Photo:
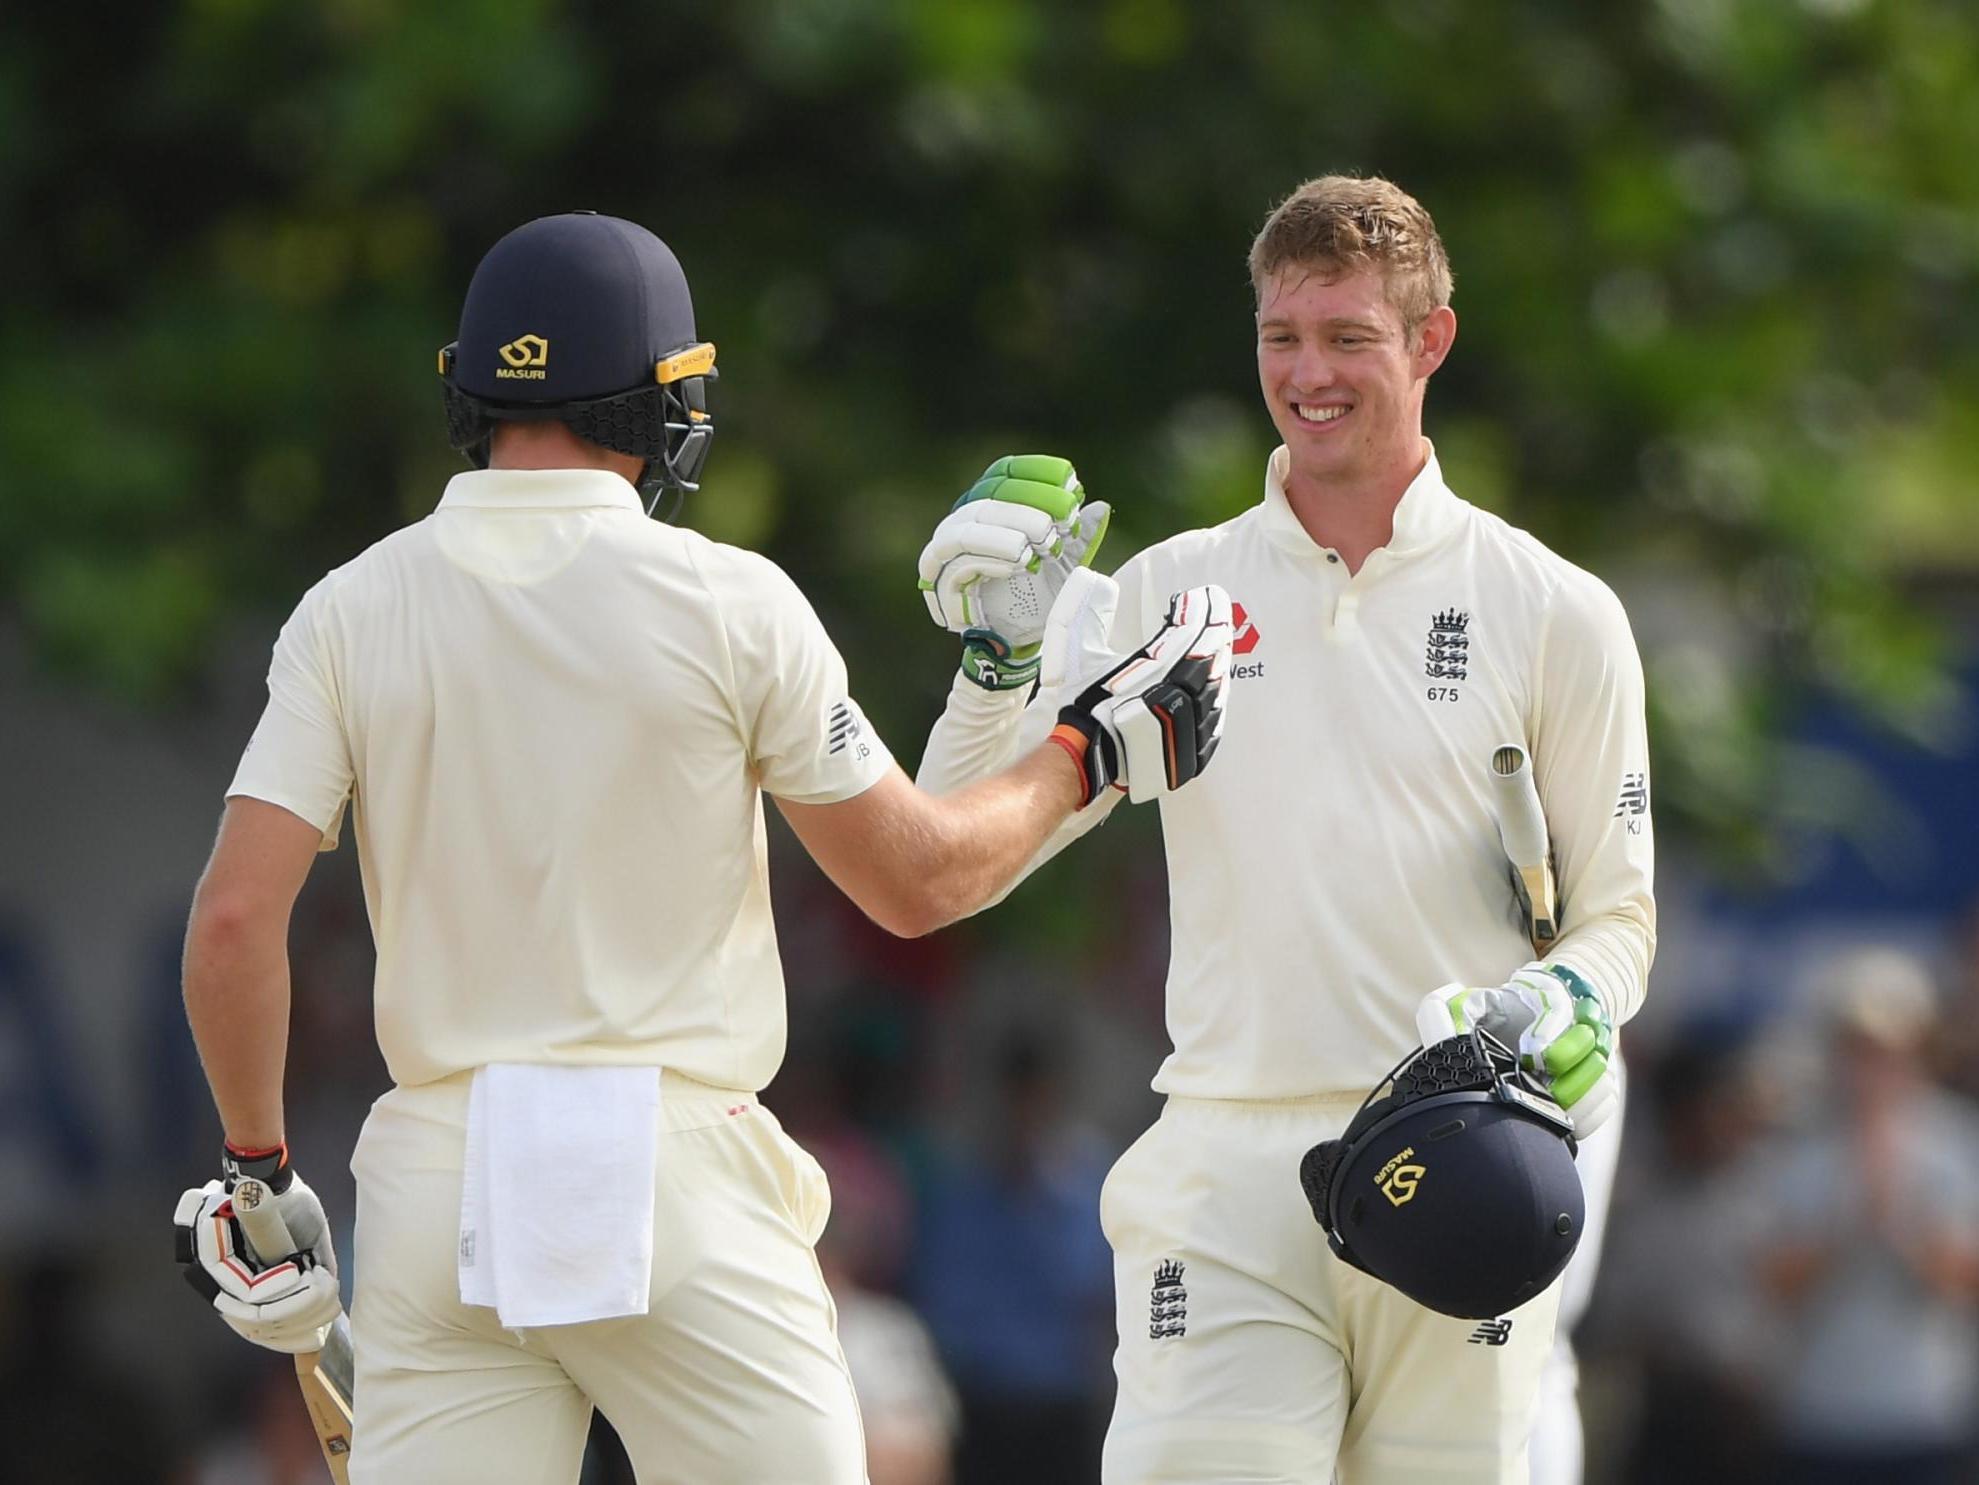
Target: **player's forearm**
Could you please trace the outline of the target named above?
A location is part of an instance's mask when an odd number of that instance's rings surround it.
[[[1031,754],[1051,731],[1059,709],[1057,691],[1042,691],[1026,706],[1011,693],[988,692],[958,676],[945,711],[931,734],[916,783],[929,794],[952,795],[1009,767],[1013,760]],[[1118,794],[1109,790],[1107,796],[1061,821],[1030,858],[994,892],[957,916],[966,916],[993,907],[1029,875],[1104,820],[1118,800]]]
[[[1057,827],[1076,810],[1084,786],[1079,765],[1059,746],[1039,747],[1009,769],[948,796],[933,796],[911,784],[899,772],[839,806],[807,806],[778,801],[800,839],[832,880],[880,926],[901,937],[919,937],[979,910],[1007,891]]]
[[[228,1140],[245,1148],[269,1148],[285,1140],[282,1095],[290,1005],[286,917],[276,923],[249,909],[233,909],[201,899],[189,925],[184,964],[184,998],[188,1021]]]
[[[863,792],[837,803],[809,804],[779,798],[778,805],[816,863],[879,926],[902,937],[918,937],[981,908],[1010,886],[1057,826],[1075,811],[1085,786],[1081,764],[1056,745],[1036,749],[1012,768],[946,797],[919,790],[896,766]],[[1097,804],[1080,816],[1098,813]]]
[[[1008,769],[944,797],[930,800],[928,829],[922,844],[921,881],[928,932],[976,912],[1005,894],[1080,803],[1080,773],[1065,752],[1053,744],[1034,749]]]

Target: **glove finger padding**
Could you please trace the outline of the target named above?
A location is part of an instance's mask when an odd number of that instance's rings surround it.
[[[1057,597],[1070,577],[1088,564],[1110,519],[1110,508],[1102,501],[1080,510],[1069,522],[1050,526],[1012,559],[999,555],[1007,548],[990,535],[1002,527],[980,523],[954,533],[957,539],[972,542],[971,550],[947,560],[924,593],[931,610],[952,621],[960,617],[963,631],[987,630],[1019,654],[1034,653]],[[1000,510],[1036,519],[1043,514],[1029,508],[997,504]],[[982,509],[973,505],[960,515]]]
[[[1014,570],[983,573],[963,595],[968,609],[976,615],[976,624],[1000,634],[1020,652],[1036,648],[1057,597],[1074,573],[1087,569],[1110,520],[1110,507],[1102,501],[1083,507],[1070,522],[1053,526],[1046,543],[1022,566]]]
[[[1109,519],[1105,501],[1094,501],[1073,518],[1073,532],[1062,539],[1057,526],[1050,530],[1054,550],[1035,569],[1006,574],[986,568],[968,580],[956,595],[956,606],[976,623],[962,631],[962,674],[987,691],[1018,691],[1038,680],[1043,646],[1068,583],[1093,571],[1078,564],[1095,549]],[[926,594],[931,611],[936,608],[942,582]],[[1104,645],[1104,624],[1099,624],[1097,641]]]
[[[1072,519],[1068,529],[1062,522],[1058,529],[1062,531],[1062,553],[1074,566],[1090,566],[1110,525],[1110,504],[1103,501],[1092,501],[1083,505]]]
[[[991,689],[1011,689],[1035,679],[1034,658],[1048,613],[1069,574],[1092,562],[1111,519],[1105,502],[1089,502],[1071,462],[1053,455],[1012,455],[993,461],[939,525],[918,563],[919,585],[934,623],[964,637],[966,675]]]
[[[1527,964],[1501,987],[1444,986],[1430,993],[1417,1007],[1417,1030],[1425,1045],[1480,1026],[1506,1045],[1518,1047],[1523,1067],[1545,1080],[1549,1094],[1572,1118],[1577,1134],[1589,1134],[1612,1113],[1618,1095],[1609,1069],[1613,1048],[1613,1027],[1594,992],[1578,974],[1562,965]]]
[[[969,591],[985,578],[1008,577],[1021,571],[1054,541],[1052,516],[1030,506],[988,500],[959,508],[943,519],[922,551],[918,563],[919,585],[934,623],[955,632],[980,625],[968,601]]]
[[[955,510],[977,502],[1007,502],[1030,506],[1046,513],[1053,522],[1065,522],[1079,509],[1085,493],[1072,463],[1060,456],[1041,454],[1006,455],[993,461],[971,487],[956,501]]]
[[[1538,1058],[1548,1077],[1550,1090],[1561,1106],[1570,1110],[1578,1134],[1590,1133],[1612,1113],[1618,1093],[1610,1068],[1613,1056],[1613,1028],[1591,992],[1576,988],[1573,995],[1573,1025],[1541,1050]]]
[[[1568,1111],[1577,1138],[1585,1139],[1606,1124],[1619,1107],[1621,1094],[1618,1079],[1612,1074],[1606,1055],[1598,1058],[1599,1068],[1584,1090],[1576,1097]],[[1597,1059],[1590,1058],[1584,1066],[1592,1066]]]
[[[1054,734],[1080,760],[1087,803],[1108,785],[1124,788],[1136,803],[1176,790],[1200,774],[1220,744],[1225,718],[1223,693],[1234,635],[1229,597],[1218,585],[1207,585],[1175,595],[1164,626],[1145,646],[1118,661],[1088,684],[1059,714],[1060,732]]]
[[[1480,1027],[1506,1047],[1529,1053],[1533,1045],[1550,1040],[1551,1030],[1535,1031],[1546,1018],[1556,1027],[1570,1024],[1569,1014],[1549,1018],[1545,992],[1523,984],[1517,975],[1512,982],[1500,987],[1469,987],[1452,983],[1432,992],[1417,1008],[1417,1032],[1425,1045]],[[1570,1002],[1561,985],[1547,977],[1554,999],[1564,1006]]]
[[[183,1192],[174,1215],[176,1254],[188,1283],[244,1338],[270,1349],[291,1353],[320,1349],[327,1329],[342,1309],[335,1267],[322,1263],[313,1247],[271,1261],[256,1255],[242,1233],[223,1182],[215,1180]]]

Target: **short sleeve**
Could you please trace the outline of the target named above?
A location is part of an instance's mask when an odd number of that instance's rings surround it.
[[[734,570],[713,581],[729,641],[738,715],[760,787],[774,797],[802,804],[829,804],[861,794],[892,768],[893,757],[850,693],[845,664],[808,601],[781,569],[754,554],[728,552]]]
[[[329,603],[327,580],[308,592],[282,629],[274,647],[267,683],[269,701],[242,757],[226,796],[249,796],[284,808],[322,831],[322,850],[334,849],[338,841],[344,807],[352,788],[355,772],[324,630]]]

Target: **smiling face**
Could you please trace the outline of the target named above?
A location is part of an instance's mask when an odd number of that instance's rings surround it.
[[[1410,334],[1377,272],[1364,269],[1329,277],[1323,268],[1292,264],[1268,274],[1260,285],[1257,352],[1260,387],[1274,423],[1291,456],[1291,479],[1299,484],[1349,486],[1393,484],[1397,497],[1422,464],[1421,409],[1427,378],[1441,364],[1455,335],[1455,316],[1446,305],[1432,309]]]

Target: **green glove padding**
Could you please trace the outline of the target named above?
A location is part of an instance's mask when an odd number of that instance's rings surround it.
[[[920,587],[935,622],[963,637],[963,673],[976,684],[995,690],[1026,688],[1037,678],[1039,647],[1046,617],[1068,574],[1093,560],[1110,520],[1110,508],[1104,502],[1088,502],[1072,462],[1057,455],[1029,454],[1000,457],[959,497],[922,553],[919,565]]]

